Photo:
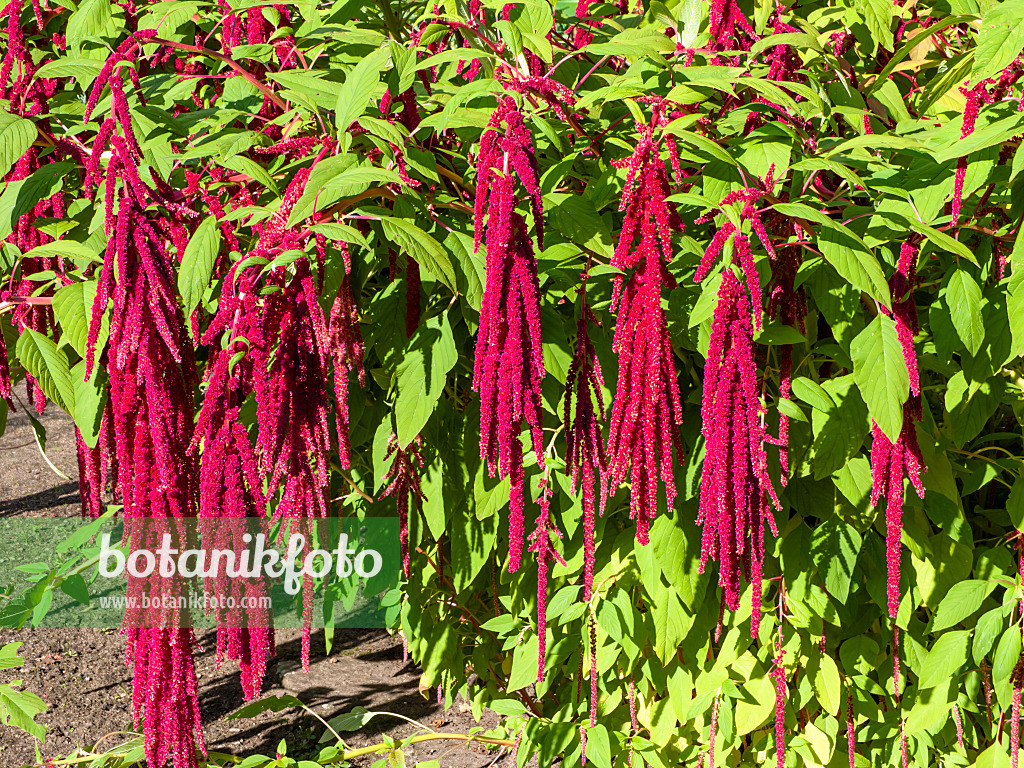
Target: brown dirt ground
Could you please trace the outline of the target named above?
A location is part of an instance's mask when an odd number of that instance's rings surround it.
[[[48,728],[41,750],[43,758],[64,756],[78,747],[113,746],[118,732],[131,730],[131,675],[125,664],[125,639],[114,630],[48,629],[0,630],[0,645],[17,641],[26,664],[16,669],[0,671],[0,683],[21,678],[24,688],[42,697],[50,709],[36,719]],[[401,644],[381,630],[338,630],[330,657],[325,655],[324,633],[314,633],[311,672],[303,673],[299,663],[301,631],[283,630],[278,633],[277,657],[270,664],[263,695],[295,695],[326,721],[357,706],[401,714],[437,730],[465,733],[475,726],[496,727],[499,718],[486,711],[481,723],[474,720],[465,702],[458,701],[448,710],[418,693],[419,669],[412,663],[403,663]],[[41,419],[47,431],[47,457],[73,481],[62,479],[47,466],[34,440],[31,427],[24,413],[12,413],[0,442],[0,516],[78,515],[77,467],[73,426],[69,418],[51,404]],[[215,636],[209,631],[198,638],[205,649],[196,659],[201,710],[208,749],[240,755],[261,754],[273,756],[282,737],[287,739],[291,757],[315,756],[324,725],[303,711],[288,710],[244,720],[224,719],[244,703],[235,663],[226,661],[218,671],[215,665]],[[405,753],[407,765],[438,758],[444,768],[483,768],[496,764],[502,753],[477,746],[467,748],[457,742],[434,741],[412,746]],[[7,768],[37,764],[32,737],[11,727],[0,725],[0,766]],[[379,742],[383,732],[397,739],[412,734],[417,727],[396,718],[380,717],[345,740],[353,748]],[[373,757],[356,763],[369,767]]]

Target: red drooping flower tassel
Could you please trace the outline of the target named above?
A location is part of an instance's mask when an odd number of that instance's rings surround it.
[[[314,279],[307,258],[295,262],[295,274],[289,281],[282,268],[267,281],[281,290],[267,295],[259,317],[260,343],[255,349],[255,390],[259,431],[257,444],[264,472],[270,473],[268,489],[283,485],[275,516],[290,523],[292,533],[301,533],[311,542],[312,519],[327,517],[326,494],[330,440],[327,420],[330,400],[327,388],[328,364],[328,344],[326,323],[317,300]],[[308,670],[313,601],[311,576],[304,576],[302,662]]]
[[[102,415],[98,439],[93,447],[88,446],[79,429],[75,429],[79,472],[79,489],[82,516],[94,519],[102,515],[105,507],[104,498],[108,482],[108,475],[114,451],[114,439],[111,423],[112,417],[108,401]]]
[[[340,284],[330,312],[328,324],[328,347],[334,366],[335,408],[339,459],[343,470],[351,467],[349,432],[348,387],[352,372],[356,373],[360,386],[365,386],[365,372],[363,363],[365,350],[359,323],[359,314],[353,291],[347,244],[341,244],[342,252],[345,259],[347,273]]]
[[[501,99],[481,139],[477,170],[478,174],[474,224],[475,246],[478,250],[486,232],[486,276],[475,357],[473,387],[481,396],[480,451],[490,474],[509,478],[511,484],[509,516],[509,572],[518,570],[524,539],[525,483],[521,434],[523,420],[528,424],[538,463],[543,470],[541,384],[544,375],[537,266],[525,219],[516,212],[516,177],[520,180],[531,201],[538,246],[543,244],[543,210],[531,135],[513,98],[507,95]]]
[[[774,682],[775,694],[775,721],[774,725],[775,739],[776,763],[777,768],[784,768],[786,751],[785,738],[785,705],[787,694],[787,687],[785,670],[783,663],[785,652],[781,647],[781,641],[777,639],[775,645],[776,655],[773,661],[773,668],[770,674]]]
[[[698,523],[703,525],[700,571],[704,571],[708,558],[719,560],[719,581],[726,605],[732,610],[737,610],[743,579],[749,579],[753,586],[751,633],[756,637],[761,617],[761,577],[764,552],[764,525],[766,518],[773,533],[778,536],[768,501],[780,507],[768,474],[765,450],[766,434],[763,422],[763,408],[758,396],[749,300],[732,269],[726,269],[719,291],[705,368],[702,414],[706,452],[702,469]]]
[[[197,377],[190,344],[175,291],[171,258],[163,244],[172,237],[169,225],[145,211],[155,200],[151,190],[133,175],[133,157],[126,142],[113,142],[107,177],[107,198],[118,197],[118,215],[107,247],[91,322],[87,360],[93,361],[101,319],[111,301],[108,364],[111,411],[118,463],[118,486],[133,550],[147,545],[147,519],[166,521],[181,537],[180,518],[194,517],[198,487],[195,462],[189,454],[194,414],[192,390]],[[177,768],[196,768],[196,743],[204,750],[192,654],[196,639],[181,613],[127,609],[123,632],[128,635],[127,658],[134,667],[134,717],[137,728],[144,712],[145,751],[148,764],[162,767],[171,756]],[[128,585],[129,605],[143,595],[177,597],[174,586],[130,576]]]
[[[610,417],[607,455],[610,464],[605,499],[629,477],[631,493],[631,518],[636,521],[636,539],[647,545],[649,529],[657,508],[658,482],[664,483],[667,507],[671,509],[675,495],[672,454],[682,455],[679,427],[682,416],[674,357],[661,301],[663,285],[676,285],[666,266],[672,256],[671,233],[682,230],[682,223],[670,202],[664,165],[653,137],[655,127],[661,123],[667,109],[664,101],[650,100],[654,113],[632,157],[613,163],[628,170],[620,210],[626,211],[622,232],[611,264],[629,274],[616,276],[611,305],[617,315],[612,347],[618,356],[618,379]]]
[[[709,27],[709,32],[714,50],[749,50],[752,43],[760,39],[739,7],[737,0],[711,0]]]
[[[848,689],[846,708],[846,732],[848,744],[848,756],[849,768],[855,768],[856,743],[855,728],[855,722],[853,710],[853,701],[852,692]]]
[[[538,564],[538,585],[537,589],[538,607],[538,632],[539,642],[537,668],[537,682],[543,682],[546,657],[546,615],[548,591],[548,577],[552,559],[564,566],[566,562],[553,544],[552,534],[559,539],[563,538],[561,533],[551,519],[549,506],[551,493],[549,480],[546,476],[541,482],[541,494],[538,500],[540,512],[536,520],[535,530],[529,537],[530,542],[529,551],[536,553]]]
[[[871,454],[872,484],[871,502],[876,505],[882,496],[886,496],[886,534],[888,581],[887,596],[889,617],[895,621],[900,599],[899,589],[902,522],[904,495],[904,477],[908,477],[920,497],[924,498],[924,490],[920,477],[924,467],[914,425],[922,418],[922,406],[918,368],[912,335],[917,331],[918,321],[912,290],[916,282],[917,245],[909,241],[902,246],[896,272],[889,280],[892,297],[892,313],[902,347],[910,379],[911,394],[904,406],[904,421],[900,434],[894,444],[873,421]]]
[[[6,345],[2,332],[0,332],[0,400],[3,400],[9,408],[13,409],[14,405],[12,397],[8,351]]]
[[[424,464],[420,451],[422,441],[419,435],[404,449],[399,448],[397,435],[393,433],[389,438],[385,460],[394,457],[384,481],[387,485],[380,498],[391,496],[395,497],[400,524],[400,541],[403,571],[407,579],[410,574],[409,521],[408,515],[410,498],[419,506],[425,498],[421,490],[419,474]]]
[[[596,519],[595,492],[598,488],[599,478],[607,469],[607,465],[599,420],[604,411],[602,389],[604,382],[595,349],[589,335],[589,325],[598,323],[586,300],[585,290],[587,275],[581,275],[581,315],[577,325],[577,346],[567,375],[564,402],[564,422],[567,447],[566,462],[571,469],[571,490],[574,494],[582,490],[584,537],[584,602],[589,603],[592,595],[595,554],[594,530]]]
[[[980,81],[971,87],[967,87],[967,83],[959,89],[966,100],[961,129],[961,140],[973,134],[980,109],[983,104],[991,104],[1006,97],[1012,87],[1024,72],[1024,60],[1018,57],[1002,71],[998,80],[988,78]],[[963,197],[963,188],[966,177],[968,157],[963,155],[958,161],[955,175],[951,214],[952,225],[956,226],[959,222]]]
[[[253,389],[253,363],[244,357],[235,357],[244,347],[241,341],[233,337],[238,328],[245,299],[237,294],[235,275],[232,271],[225,282],[216,317],[202,340],[213,352],[206,373],[206,392],[191,448],[194,454],[201,446],[199,511],[201,532],[207,547],[241,553],[258,534],[268,535],[263,520],[266,503],[257,459],[240,416],[242,402]],[[238,660],[244,697],[248,700],[259,696],[269,659],[274,653],[274,630],[264,600],[268,595],[266,583],[260,578],[229,578],[223,570],[207,586],[216,599],[217,637],[216,663],[219,668],[223,656]],[[229,604],[250,606],[244,610],[223,608]],[[226,335],[224,347],[220,343],[222,335]]]
[[[807,310],[806,297],[803,287],[795,288],[795,278],[801,262],[799,255],[792,253],[793,249],[785,249],[784,254],[776,258],[772,266],[774,285],[770,294],[767,313],[770,318],[778,320],[804,333]],[[790,401],[792,392],[792,366],[793,346],[787,344],[780,347],[780,376],[779,399]],[[784,486],[788,483],[789,460],[789,418],[780,408],[778,445],[780,449],[780,461],[781,469],[780,482]]]

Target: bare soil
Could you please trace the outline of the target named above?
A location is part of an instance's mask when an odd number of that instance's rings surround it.
[[[26,664],[14,670],[0,670],[0,683],[18,679],[48,704],[48,710],[36,719],[48,728],[40,752],[44,759],[66,755],[79,747],[111,748],[132,728],[131,674],[125,663],[125,639],[115,630],[51,629],[0,630],[0,645],[17,641]],[[277,639],[277,653],[268,670],[263,695],[294,695],[326,721],[357,706],[402,715],[437,730],[464,733],[477,726],[495,728],[499,717],[486,711],[481,722],[474,721],[465,702],[457,701],[449,710],[419,693],[419,667],[402,659],[402,645],[383,630],[338,630],[330,657],[325,654],[324,633],[314,633],[310,673],[303,673],[300,664],[301,630],[280,630]],[[43,459],[26,415],[12,412],[0,444],[0,516],[69,516],[79,514],[74,428],[70,419],[51,404],[40,419],[47,431],[47,458],[72,480],[59,477]],[[325,725],[302,710],[269,711],[251,719],[224,719],[244,704],[236,666],[231,661],[215,668],[215,634],[209,631],[198,638],[205,649],[195,658],[207,749],[239,755],[262,754],[274,757],[280,740],[287,739],[289,756],[315,756]],[[405,750],[406,765],[437,758],[445,768],[484,768],[498,762],[502,752],[451,741],[429,741]],[[0,767],[37,765],[34,740],[23,732],[0,724]],[[356,734],[342,734],[352,748],[378,743],[383,732],[400,739],[419,729],[396,717],[378,717]],[[357,763],[368,766],[374,759],[365,757]]]

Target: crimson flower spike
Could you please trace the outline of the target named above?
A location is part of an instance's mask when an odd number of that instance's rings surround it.
[[[769,318],[781,321],[804,333],[807,312],[806,295],[803,287],[795,288],[796,275],[801,263],[800,253],[793,248],[787,248],[782,256],[776,259],[772,265],[772,276],[774,284],[769,296],[767,312]],[[793,344],[780,346],[780,377],[779,400],[791,400]],[[779,436],[777,442],[780,449],[780,459],[781,469],[780,482],[784,486],[788,483],[789,460],[788,444],[789,430],[789,417],[779,409]]]
[[[543,211],[532,137],[514,100],[506,94],[499,102],[481,138],[478,161],[474,229],[474,249],[478,249],[486,234],[486,273],[474,367],[473,388],[481,397],[480,451],[490,475],[511,479],[509,518],[509,572],[515,572],[519,567],[524,539],[525,488],[521,434],[523,420],[529,425],[533,447],[540,467],[544,468],[542,433],[541,382],[544,376],[537,267],[525,218],[516,212],[516,181],[518,177],[531,201],[538,248],[543,246]]]
[[[243,357],[232,362],[238,350],[233,337],[244,299],[236,293],[237,284],[232,273],[225,285],[217,317],[202,339],[214,351],[206,372],[206,392],[190,451],[197,454],[201,445],[199,508],[201,533],[210,548],[242,552],[247,546],[245,538],[267,533],[262,521],[266,504],[257,458],[240,417],[241,404],[254,386],[252,362]],[[206,587],[217,599],[214,605],[250,605],[243,615],[239,609],[218,609],[216,662],[218,669],[224,656],[239,662],[243,692],[247,700],[258,697],[266,672],[268,659],[274,655],[274,633],[270,615],[263,607],[268,588],[262,578],[239,579],[220,574]],[[223,333],[229,334],[224,347],[218,343]]]
[[[110,409],[117,456],[117,484],[133,549],[146,548],[144,518],[167,521],[181,536],[180,519],[195,516],[198,482],[197,466],[188,452],[194,421],[193,388],[198,377],[175,288],[173,271],[165,245],[171,230],[145,210],[127,176],[131,158],[124,144],[113,144],[106,194],[118,197],[118,218],[106,250],[90,327],[87,360],[93,361],[100,323],[110,303],[108,363]],[[148,765],[163,766],[171,756],[177,768],[195,768],[197,743],[204,751],[192,654],[197,642],[184,614],[174,609],[159,609],[156,616],[144,608],[126,610],[123,632],[127,635],[128,663],[134,667],[133,715],[138,728],[144,711],[144,748]],[[172,597],[159,582],[155,585],[142,578],[128,577],[128,605],[141,605],[141,596]]]
[[[696,282],[702,281],[717,261],[730,237],[733,241],[733,259],[738,261],[742,269],[753,304],[755,329],[760,330],[762,300],[759,279],[750,247],[749,238],[741,233],[735,224],[727,220],[713,237],[707,248],[694,277]],[[774,167],[772,163],[763,181],[758,178],[753,185],[727,194],[718,205],[718,210],[741,202],[740,221],[746,220],[773,261],[777,260],[777,254],[760,214],[754,204],[770,193],[774,184]],[[699,218],[696,223],[702,223],[714,216],[713,212]]]
[[[764,409],[759,399],[749,300],[732,268],[726,268],[718,295],[704,373],[702,428],[706,451],[702,469],[698,525],[703,525],[700,569],[702,573],[709,558],[719,561],[719,584],[723,590],[724,601],[730,610],[737,610],[743,579],[749,579],[753,586],[751,634],[757,636],[761,615],[762,576],[764,524],[766,519],[773,534],[778,535],[768,500],[779,510],[780,505],[768,475],[765,448],[767,438],[763,422]]]
[[[966,100],[961,129],[961,140],[973,134],[982,104],[990,104],[1003,99],[1010,93],[1012,87],[1024,73],[1024,59],[1019,56],[1002,71],[998,79],[988,78],[980,81],[973,86],[969,86],[969,80],[959,90]],[[954,226],[958,224],[962,207],[963,187],[965,182],[968,162],[967,156],[959,157],[955,174],[951,213],[951,222]]]
[[[913,338],[918,329],[918,319],[912,291],[916,283],[916,266],[919,238],[913,238],[902,245],[896,271],[889,281],[892,298],[892,312],[882,310],[893,317],[909,374],[911,394],[904,406],[904,423],[895,444],[872,422],[873,441],[871,450],[872,486],[871,503],[876,504],[883,495],[887,500],[886,512],[888,583],[888,607],[890,618],[895,620],[900,598],[899,591],[902,520],[904,496],[904,477],[908,477],[920,497],[924,498],[924,489],[919,475],[924,468],[914,425],[922,418],[922,405],[919,374]]]
[[[339,449],[339,459],[343,470],[351,467],[349,432],[348,388],[352,372],[356,373],[360,386],[365,386],[364,354],[365,350],[359,323],[359,314],[353,292],[350,265],[346,275],[340,284],[330,312],[328,323],[328,348],[334,364],[335,410]],[[342,252],[348,265],[348,244],[342,244]]]
[[[0,334],[0,399],[6,403],[7,407],[13,409],[14,405],[12,397],[10,374],[7,348],[2,334]]]
[[[552,559],[565,567],[565,561],[553,544],[552,534],[560,540],[563,536],[551,519],[550,510],[550,502],[551,490],[549,484],[550,478],[546,477],[540,481],[541,494],[537,501],[541,510],[536,520],[534,532],[529,536],[530,543],[529,550],[537,555],[538,565],[538,635],[539,639],[537,677],[538,682],[543,682],[546,654],[546,617],[548,590],[548,578]]]
[[[773,680],[775,691],[775,736],[776,768],[784,768],[786,751],[785,738],[785,704],[787,696],[787,686],[785,669],[783,663],[785,652],[781,647],[781,625],[779,631],[779,636],[776,640],[775,647],[776,654],[773,660],[773,666],[770,676]]]
[[[567,447],[566,462],[571,469],[571,489],[574,494],[582,487],[582,496],[584,535],[584,602],[591,602],[595,559],[595,489],[608,466],[599,421],[604,412],[602,389],[604,382],[595,349],[589,335],[589,325],[598,323],[586,300],[585,288],[588,276],[585,272],[581,277],[581,315],[577,325],[577,345],[567,376],[564,403],[564,422]]]
[[[397,435],[393,433],[389,438],[385,461],[393,455],[394,459],[384,479],[387,486],[379,498],[391,496],[395,497],[400,524],[400,538],[403,572],[408,579],[410,573],[409,521],[408,514],[410,498],[419,507],[425,499],[421,489],[419,474],[424,465],[421,453],[422,440],[419,435],[404,449],[399,447]]]
[[[739,7],[737,0],[711,0],[709,31],[711,39],[711,46],[716,50],[749,50],[753,42],[759,40],[759,36],[755,32],[750,23]]]
[[[618,357],[618,381],[610,418],[607,454],[610,467],[601,507],[628,476],[631,490],[631,516],[636,522],[636,539],[647,545],[649,528],[657,508],[658,482],[664,483],[667,507],[671,508],[675,495],[672,454],[682,455],[679,427],[682,417],[674,356],[661,303],[662,287],[676,285],[666,266],[672,257],[671,233],[684,228],[673,205],[667,201],[669,187],[653,129],[665,123],[668,104],[660,99],[648,98],[653,114],[632,157],[612,163],[628,170],[620,210],[626,211],[621,234],[611,265],[630,274],[616,276],[611,303],[617,317],[612,346]]]

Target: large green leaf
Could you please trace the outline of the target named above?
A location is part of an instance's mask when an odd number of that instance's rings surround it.
[[[47,710],[47,704],[35,693],[17,690],[13,685],[0,685],[0,723],[20,729],[28,733],[41,742],[45,737],[46,728],[43,724],[35,722],[35,716]]]
[[[338,93],[335,111],[337,129],[341,132],[347,131],[353,122],[359,118],[368,105],[369,100],[379,83],[380,74],[388,59],[389,51],[382,48],[361,60],[348,74]]]
[[[211,214],[202,221],[189,240],[182,257],[177,280],[178,288],[183,300],[186,318],[199,306],[209,285],[221,242],[221,236],[216,217]]]
[[[0,174],[5,176],[17,160],[22,157],[31,146],[37,135],[36,126],[30,121],[4,111],[0,111]]]
[[[909,376],[903,352],[893,320],[880,313],[871,324],[855,338],[851,346],[855,380],[867,406],[871,417],[892,443],[896,442],[903,425],[903,407],[909,394]]]
[[[980,608],[984,600],[997,586],[992,581],[975,580],[964,581],[953,586],[939,604],[930,628],[932,632],[938,632],[961,622]]]
[[[85,380],[85,360],[76,364],[71,370],[71,374],[74,390],[74,411],[72,415],[86,445],[93,449],[98,443],[101,421],[108,395],[106,371],[100,366],[95,366],[90,378]]]
[[[381,221],[385,236],[411,256],[436,279],[453,291],[457,291],[457,280],[454,269],[446,252],[434,238],[410,221],[398,217],[382,216]]]
[[[26,328],[18,340],[16,351],[18,358],[39,384],[47,398],[55,403],[67,413],[74,415],[75,393],[67,357],[50,338],[30,328]]]
[[[973,77],[974,82],[996,75],[1012,63],[1024,47],[1024,7],[1014,2],[1005,2],[993,6],[985,13],[981,21],[977,48],[975,50]]]
[[[962,342],[971,354],[976,354],[984,339],[985,331],[982,316],[982,290],[973,277],[964,270],[956,270],[951,277],[945,289],[944,297],[954,326]]]
[[[798,203],[777,203],[773,207],[785,216],[804,219],[823,225],[818,241],[823,256],[843,278],[860,290],[865,291],[881,304],[888,307],[890,303],[888,283],[878,261],[860,237],[850,229],[809,206]]]
[[[457,361],[458,355],[446,313],[426,321],[418,328],[397,368],[397,395],[395,403],[395,424],[400,447],[404,448],[419,435],[433,411],[445,385],[447,375]]]
[[[918,686],[922,690],[933,687],[948,680],[966,663],[968,642],[970,637],[970,631],[962,630],[947,632],[941,636],[929,652],[924,662]]]

